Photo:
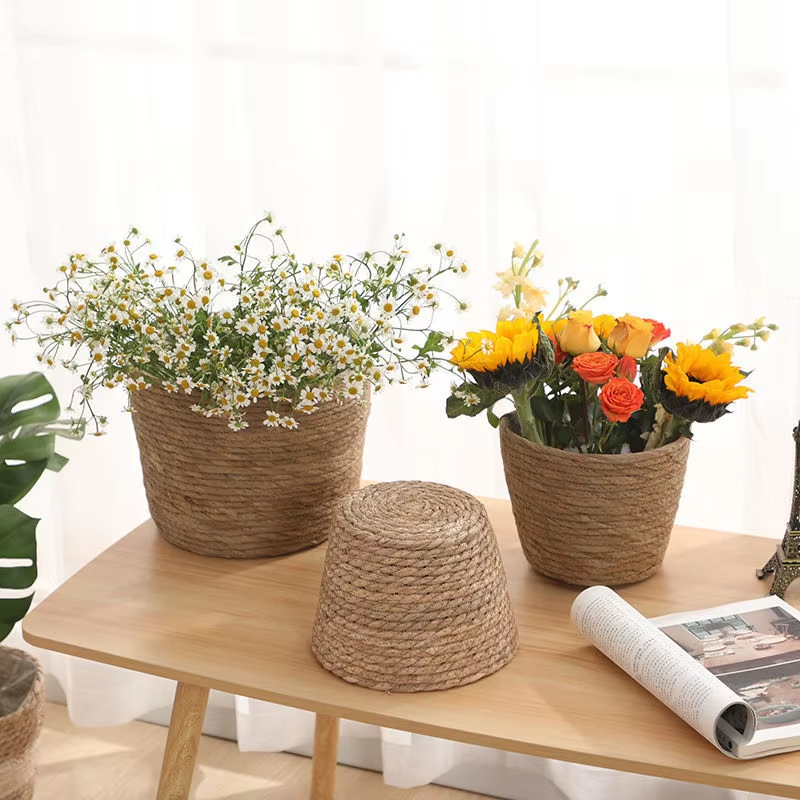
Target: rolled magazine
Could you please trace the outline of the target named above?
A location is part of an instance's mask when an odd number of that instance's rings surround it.
[[[668,615],[648,620],[609,587],[597,586],[584,590],[574,601],[570,618],[591,643],[721,751],[734,758],[745,759],[800,749],[800,614],[786,602],[772,596],[702,610]]]

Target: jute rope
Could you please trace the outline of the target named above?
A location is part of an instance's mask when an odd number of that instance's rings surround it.
[[[29,654],[12,648],[0,647],[0,694],[15,709],[0,717],[0,800],[32,800],[35,770],[33,759],[44,713],[44,678],[40,665]]]
[[[500,441],[506,479],[518,532],[525,556],[536,571],[565,583],[584,586],[597,584],[618,585],[640,581],[652,575],[663,561],[680,499],[689,450],[689,440],[684,438],[664,447],[641,453],[613,455],[591,455],[568,452],[535,444],[515,433],[516,420],[510,414],[500,421]]]
[[[422,482],[397,482],[372,485],[352,494],[343,500],[328,545],[316,618],[312,633],[312,650],[322,666],[347,681],[382,691],[411,692],[444,689],[470,683],[493,673],[510,661],[517,649],[518,637],[497,542],[483,506],[473,497],[452,487]]]
[[[326,539],[340,498],[359,487],[365,434],[369,407],[352,402],[323,404],[318,412],[300,417],[297,431],[263,426],[257,405],[251,411],[250,427],[240,432],[231,431],[223,419],[205,417],[190,410],[197,398],[150,389],[131,393],[131,406],[150,512],[163,538],[177,546],[204,555],[243,558],[283,555],[315,545]]]

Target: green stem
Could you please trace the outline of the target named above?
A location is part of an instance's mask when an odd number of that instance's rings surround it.
[[[535,250],[539,243],[537,238],[530,247],[528,251],[520,265],[520,270],[518,274],[522,274],[528,262],[535,253]]]
[[[538,421],[532,412],[531,403],[531,397],[530,384],[511,391],[511,393],[516,410],[522,436],[527,439],[538,444],[544,445],[543,437],[540,430]]]
[[[616,422],[612,422],[601,436],[600,440],[598,441],[596,451],[594,452],[600,453],[604,453],[604,448],[612,432],[617,424]]]
[[[582,404],[583,418],[586,452],[589,452],[590,444],[589,422],[588,417],[587,389],[585,380],[581,379],[581,386]]]

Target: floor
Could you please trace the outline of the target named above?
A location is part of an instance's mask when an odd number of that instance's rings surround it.
[[[39,748],[38,769],[35,800],[154,800],[166,730],[160,726],[137,722],[122,727],[95,729],[78,729],[71,725],[64,706],[48,704]],[[235,743],[203,736],[198,759],[198,767],[191,800],[308,800],[311,759],[287,754],[240,753]],[[434,786],[405,790],[385,786],[379,774],[347,767],[338,767],[336,797],[348,800],[486,800],[485,796]]]

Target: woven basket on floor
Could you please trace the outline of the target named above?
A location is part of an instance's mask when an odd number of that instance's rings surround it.
[[[360,486],[363,448],[369,405],[351,402],[323,404],[316,413],[299,417],[300,428],[293,430],[263,426],[257,405],[251,410],[250,427],[234,433],[223,419],[206,417],[191,410],[196,397],[151,389],[132,393],[133,420],[140,452],[145,488],[153,520],[164,539],[181,548],[205,555],[244,558],[284,555],[315,545],[327,538],[339,499]]]
[[[409,692],[444,689],[467,684],[494,673],[510,661],[517,649],[518,637],[497,542],[483,505],[473,497],[452,487],[422,482],[395,482],[368,486],[343,500],[328,546],[316,619],[312,635],[312,650],[321,665],[346,681],[382,691]]]
[[[565,583],[584,586],[603,584],[611,586],[641,581],[654,574],[663,561],[680,499],[689,451],[689,439],[683,438],[664,447],[641,453],[610,455],[578,454],[536,444],[518,436],[514,415],[506,415],[500,423],[500,441],[506,479],[520,541],[527,560],[536,571]]]
[[[0,800],[29,800],[33,799],[35,770],[34,759],[37,742],[43,719],[45,694],[44,677],[40,666],[34,658],[24,651],[0,646]]]

